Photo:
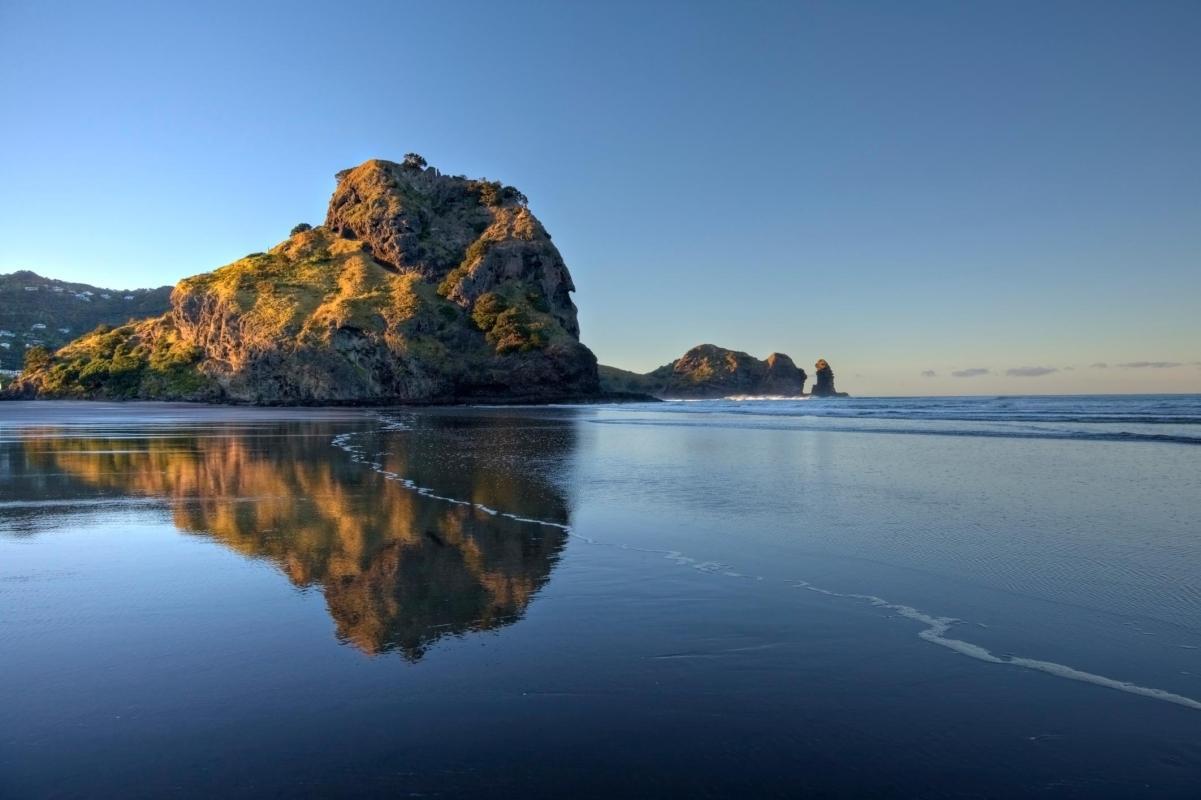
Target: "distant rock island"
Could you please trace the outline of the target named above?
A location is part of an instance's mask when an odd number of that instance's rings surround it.
[[[709,344],[703,344],[691,349],[675,361],[643,374],[601,365],[600,370],[601,385],[605,391],[642,393],[663,399],[709,399],[743,396],[770,397],[796,397],[804,395],[804,386],[808,376],[789,356],[774,352],[762,361],[744,352],[736,351]],[[822,396],[847,396],[833,390],[833,373],[823,358],[817,362],[818,381],[812,394]]]
[[[168,312],[117,327],[102,327],[54,352],[35,347],[9,395],[30,397],[185,400],[270,404],[441,402],[468,400],[547,401],[597,397],[600,393],[596,358],[580,341],[572,280],[562,257],[520,191],[496,182],[444,175],[412,153],[401,163],[374,159],[339,173],[324,226],[297,225],[288,238],[266,252],[253,253],[215,271],[182,280],[172,291]]]
[[[118,325],[134,319],[163,314],[170,306],[171,286],[148,289],[113,289],[51,279],[27,270],[0,275],[0,370],[21,370],[26,351],[39,346],[52,351],[102,324]]]

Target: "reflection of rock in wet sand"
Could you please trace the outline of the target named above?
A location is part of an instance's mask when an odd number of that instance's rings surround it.
[[[324,424],[301,424],[238,432],[141,439],[50,438],[25,440],[24,454],[28,467],[56,467],[93,488],[174,499],[174,523],[183,531],[211,536],[237,552],[274,563],[296,586],[321,588],[341,639],[370,654],[396,650],[414,661],[440,636],[495,628],[516,620],[548,577],[566,538],[563,530],[496,517],[475,508],[426,499],[388,480],[329,444],[344,429]],[[413,432],[362,432],[354,440],[374,452],[384,450],[383,467],[451,495],[495,508],[515,509],[530,517],[566,523],[568,509],[560,491],[536,468],[520,469],[525,457],[537,452],[537,464],[567,456],[573,443],[570,427],[550,428],[536,436],[509,428],[503,420],[484,421],[468,429],[440,429],[435,419]]]

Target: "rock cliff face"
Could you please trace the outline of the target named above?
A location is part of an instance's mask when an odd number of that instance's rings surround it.
[[[518,190],[495,183],[442,175],[415,155],[400,164],[375,159],[340,174],[324,227],[297,226],[291,237],[265,253],[255,253],[215,271],[183,280],[174,289],[168,314],[112,329],[102,328],[54,353],[33,353],[14,391],[26,396],[201,400],[270,404],[436,402],[471,399],[548,400],[588,397],[600,391],[595,356],[580,343],[571,277],[559,253]]]
[[[693,348],[676,361],[644,375],[608,367],[601,367],[602,386],[609,391],[641,392],[665,399],[695,399],[737,396],[801,396],[807,375],[786,355],[774,352],[765,360],[759,360],[745,353],[722,348],[711,344],[705,344]]]
[[[403,164],[374,160],[342,173],[328,209],[326,227],[335,234],[362,242],[378,263],[402,275],[415,274],[437,286],[440,294],[464,308],[471,308],[479,298],[514,281],[523,283],[569,335],[579,338],[576,308],[569,294],[576,290],[563,259],[540,223],[527,208],[525,196],[515,189],[496,183],[441,175],[413,155]]]

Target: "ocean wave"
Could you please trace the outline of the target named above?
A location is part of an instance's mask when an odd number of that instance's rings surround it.
[[[781,421],[741,421],[686,420],[653,417],[643,418],[600,418],[587,420],[595,424],[660,426],[667,427],[742,428],[750,430],[865,433],[928,436],[1063,440],[1111,442],[1138,442],[1168,444],[1201,445],[1201,429],[1196,434],[1173,432],[1156,433],[1124,430],[1096,430],[959,427],[944,426],[912,427],[885,424],[868,426],[841,424],[836,425]]]
[[[1179,444],[1201,444],[1201,395],[1163,396],[884,398],[734,398],[609,406],[609,412],[592,421],[613,424],[701,425],[720,427],[755,427],[772,430],[796,430],[953,436]]]
[[[636,404],[638,410],[671,410],[686,413],[720,413],[777,416],[1003,422],[1135,423],[1159,425],[1201,425],[1201,395],[1160,395],[1156,396],[1083,396],[900,398],[822,398],[730,397],[719,400],[667,401],[661,404]]]

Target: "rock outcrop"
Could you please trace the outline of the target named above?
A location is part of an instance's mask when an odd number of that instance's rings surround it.
[[[675,361],[644,375],[608,367],[601,367],[602,386],[607,391],[640,392],[666,399],[707,399],[737,396],[801,396],[807,375],[786,355],[774,352],[765,360],[760,360],[743,352],[735,351],[709,344],[704,344],[693,348]]]
[[[102,328],[54,353],[34,352],[13,391],[22,396],[194,400],[267,404],[438,402],[466,400],[539,401],[593,397],[599,392],[596,359],[580,342],[572,280],[563,259],[519,191],[498,183],[445,176],[412,154],[401,164],[376,159],[340,173],[324,226],[298,225],[290,237],[266,253],[255,253],[215,271],[183,280],[173,290],[169,313],[116,328]]]
[[[815,384],[811,392],[814,397],[847,397],[847,393],[837,391],[834,386],[834,375],[826,359],[818,359],[815,365]]]

